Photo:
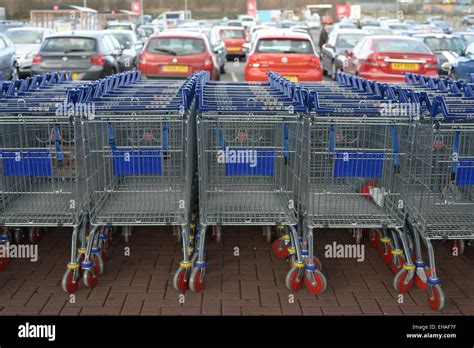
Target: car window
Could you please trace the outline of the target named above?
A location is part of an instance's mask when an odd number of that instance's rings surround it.
[[[365,40],[360,40],[358,44],[356,44],[353,50],[354,55],[357,56],[358,56],[360,52],[362,47],[364,46],[365,42]]]
[[[470,44],[467,48],[465,54],[468,55],[474,55],[474,43],[472,44]]]
[[[433,51],[451,51],[460,54],[463,52],[463,45],[462,40],[458,38],[434,37],[426,37],[423,42]]]
[[[131,49],[133,44],[133,39],[129,33],[124,32],[122,33],[115,33],[111,34],[113,38],[114,38],[126,49]]]
[[[200,39],[188,38],[161,38],[151,39],[147,47],[147,52],[155,53],[160,54],[166,54],[178,56],[193,55],[205,53],[206,47],[204,40]]]
[[[109,35],[104,35],[102,39],[102,42],[106,51],[107,52],[111,53],[111,52],[115,51],[115,49],[113,43],[110,38]]]
[[[245,35],[243,30],[233,30],[223,29],[225,30],[221,30],[220,33],[222,38],[231,39],[242,39],[246,36]]]
[[[355,46],[363,37],[368,36],[365,34],[339,34],[337,38],[336,47],[351,48]]]
[[[401,52],[424,53],[431,53],[430,49],[426,45],[420,41],[404,40],[389,40],[391,41],[383,40],[375,40],[375,51],[380,52]]]
[[[4,38],[0,38],[0,50],[5,49],[7,46],[4,40],[2,39]]]
[[[35,30],[14,30],[10,31],[6,30],[5,35],[15,44],[39,44],[42,42],[43,34],[41,31]]]
[[[96,40],[92,38],[78,37],[56,37],[52,38],[47,38],[42,46],[41,51],[59,51],[63,52],[82,51],[92,51],[96,50]]]
[[[467,46],[470,44],[474,42],[474,32],[472,35],[466,34],[462,35],[463,40],[465,41]]]
[[[118,40],[117,39],[117,38],[113,36],[115,35],[111,35],[109,36],[110,42],[114,51],[117,51],[115,50],[120,49],[122,43]],[[127,50],[127,48],[124,44],[124,48],[126,48]]]
[[[220,44],[221,42],[221,40],[219,36],[216,31],[212,30],[210,33],[210,41],[211,45],[216,46]]]
[[[310,40],[282,39],[262,39],[258,41],[256,49],[256,53],[290,53],[309,54],[313,53],[313,49]]]

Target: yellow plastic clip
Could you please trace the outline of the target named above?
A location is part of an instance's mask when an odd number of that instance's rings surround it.
[[[187,249],[188,253],[193,253],[194,249],[193,247],[188,247]]]
[[[284,228],[284,226],[280,225],[279,225],[275,227],[279,230],[283,230]]]
[[[67,263],[67,268],[70,269],[75,270],[73,269],[78,269],[80,265],[78,264],[80,263],[75,263],[73,264],[69,263],[68,265]]]
[[[190,262],[180,262],[180,267],[186,268],[190,268],[192,267],[192,263]]]
[[[84,248],[78,248],[78,250],[77,250],[79,254],[85,254],[86,253],[86,249]]]
[[[194,235],[190,234],[189,236],[189,240],[194,240],[195,239]]]
[[[381,239],[380,237],[380,242],[385,243],[389,243],[391,242],[391,238],[387,237],[382,237]]]
[[[296,249],[293,247],[288,247],[288,253],[291,254],[295,254],[296,253]]]
[[[195,228],[195,224],[190,224],[190,228],[193,229]]]
[[[394,255],[398,255],[398,256],[403,254],[403,251],[400,249],[394,249],[393,251],[392,249],[392,254]]]
[[[306,265],[305,264],[304,262],[298,262],[296,261],[292,264],[296,267],[298,268],[302,268]]]
[[[283,235],[279,238],[284,241],[289,241],[290,240],[290,236],[288,235]]]
[[[415,268],[415,265],[410,265],[404,264],[403,267],[403,269],[411,271],[409,270],[415,270],[416,266]]]

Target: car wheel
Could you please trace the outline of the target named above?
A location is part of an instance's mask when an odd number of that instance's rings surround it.
[[[334,80],[336,80],[336,74],[337,72],[336,65],[335,61],[332,62],[331,71],[331,78]]]
[[[18,80],[19,78],[19,70],[17,66],[16,67],[16,63],[13,67],[11,75],[11,80]]]

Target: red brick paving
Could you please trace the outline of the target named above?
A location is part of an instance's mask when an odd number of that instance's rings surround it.
[[[172,279],[180,258],[180,246],[175,244],[169,229],[163,228],[144,229],[135,233],[130,244],[131,256],[125,257],[123,251],[125,246],[119,235],[115,237],[112,258],[106,262],[105,272],[95,289],[86,289],[82,284],[75,296],[75,303],[70,303],[68,294],[62,293],[60,282],[69,256],[70,232],[55,230],[48,231],[40,243],[39,260],[36,264],[25,260],[13,260],[0,275],[0,314],[7,315],[427,315],[438,314],[427,307],[425,292],[415,288],[405,295],[403,304],[398,303],[398,294],[392,287],[393,273],[378,257],[376,252],[366,244],[366,259],[362,264],[353,259],[322,259],[328,279],[327,291],[317,297],[304,291],[292,293],[286,289],[284,282],[288,267],[285,261],[274,258],[269,245],[265,244],[258,230],[249,228],[226,227],[222,244],[209,243],[208,274],[203,294],[186,293],[184,305],[179,302],[179,294],[172,288]],[[465,255],[454,257],[450,254],[451,243],[436,242],[435,247],[439,274],[447,297],[446,306],[441,314],[474,315],[474,248],[468,246]],[[339,243],[353,243],[350,234],[344,231],[315,231],[318,255],[323,255],[323,246],[335,240]],[[233,253],[234,247],[240,247],[240,257],[235,257]],[[295,300],[290,303],[290,296]]]

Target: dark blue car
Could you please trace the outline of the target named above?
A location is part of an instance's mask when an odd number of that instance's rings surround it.
[[[452,65],[448,63],[445,68],[449,71],[449,75],[454,79],[470,79],[470,74],[474,72],[474,43],[471,43],[466,49],[463,55],[458,57]]]

